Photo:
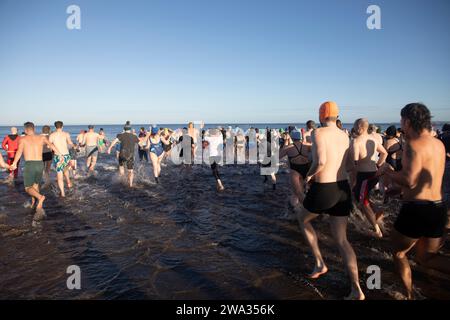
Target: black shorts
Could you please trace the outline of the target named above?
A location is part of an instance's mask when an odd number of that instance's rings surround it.
[[[43,162],[48,162],[53,160],[53,153],[51,152],[45,152],[47,153],[43,153]]]
[[[334,216],[349,216],[353,208],[350,185],[346,179],[342,181],[327,183],[318,183],[314,182],[307,193],[303,204],[304,208],[313,213],[321,214],[324,213]]]
[[[376,178],[376,172],[357,172],[356,184],[353,190],[354,195],[357,202],[361,202],[365,205],[369,205],[369,194],[371,190],[375,187],[378,182],[378,178]]]
[[[120,155],[119,156],[119,166],[126,166],[128,170],[133,170],[134,168],[134,157],[127,158]]]
[[[308,172],[310,168],[310,163],[302,164],[298,164],[290,163],[290,167],[291,169],[296,171],[297,172],[301,175],[303,179],[305,179]]]
[[[413,201],[411,202],[404,202],[401,207],[400,211],[394,224],[394,228],[401,234],[410,238],[417,239],[422,237],[431,238],[441,238],[445,233],[448,218],[447,213],[447,207],[444,201],[435,202],[429,201]]]

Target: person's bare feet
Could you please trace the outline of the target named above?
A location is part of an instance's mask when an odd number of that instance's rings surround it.
[[[328,272],[328,267],[327,269],[326,265],[322,265],[321,267],[315,266],[313,272],[308,275],[308,278],[313,279],[317,279],[322,275]]]
[[[43,209],[43,204],[45,200],[45,196],[42,195],[39,200],[37,205],[36,210]]]
[[[352,289],[352,290],[349,296],[345,297],[344,300],[365,300],[365,296],[361,289],[359,288],[357,289]]]

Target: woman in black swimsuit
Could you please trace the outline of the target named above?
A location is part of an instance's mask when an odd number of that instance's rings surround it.
[[[295,130],[291,132],[290,137],[294,143],[288,144],[291,142],[287,138],[284,145],[280,151],[280,159],[287,156],[289,160],[291,181],[294,192],[294,198],[291,198],[290,204],[294,207],[300,203],[302,203],[304,198],[304,180],[309,170],[310,166],[310,161],[308,156],[310,147],[303,145],[301,132]]]
[[[397,131],[395,126],[390,126],[386,131],[386,140],[384,146],[388,153],[387,157],[386,162],[393,167],[395,171],[401,171],[401,157],[399,153],[402,152],[402,144],[399,138],[397,138]],[[397,156],[394,159],[393,155]]]

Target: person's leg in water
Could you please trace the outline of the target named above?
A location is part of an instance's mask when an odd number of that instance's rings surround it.
[[[415,261],[420,265],[427,268],[439,271],[445,274],[450,274],[450,257],[438,253],[443,244],[443,238],[420,238],[416,244],[416,250]]]
[[[97,162],[97,157],[95,157],[93,156],[90,162],[89,169],[90,172],[94,172],[95,167]]]
[[[329,270],[325,264],[319,248],[317,235],[311,223],[311,222],[320,215],[311,213],[303,207],[302,209],[297,215],[298,223],[299,221],[300,230],[311,249],[315,259],[315,263],[313,271],[307,276],[312,279],[316,279],[327,272]]]
[[[57,183],[60,190],[60,197],[64,198],[65,197],[64,182],[64,174],[61,170],[60,172],[57,172]]]
[[[158,171],[157,173],[158,175],[159,178],[161,174],[161,164],[164,157],[164,153],[162,154],[158,157],[158,167],[157,165]]]
[[[211,165],[211,166],[211,167],[213,175],[216,180],[216,184],[217,190],[222,191],[224,190],[224,187],[221,180],[218,169],[218,165],[216,161],[214,159]]]
[[[366,217],[369,222],[372,226],[376,235],[378,238],[382,238],[383,236],[380,226],[379,227],[377,216],[370,205],[370,201],[368,200],[363,200],[362,202],[358,202],[358,207],[363,213]]]
[[[67,167],[64,171],[64,175],[67,185],[67,186],[70,190],[72,188],[72,184],[70,178],[70,170],[71,166]]]
[[[292,207],[296,207],[299,204],[303,203],[304,197],[305,197],[303,187],[303,179],[301,175],[296,171],[295,170],[291,170],[290,175],[291,182],[293,189],[293,199],[291,199],[291,203]]]
[[[134,170],[132,169],[128,169],[128,179],[129,187],[132,188],[133,186],[134,174]]]
[[[150,151],[150,156],[152,164],[154,177],[156,183],[159,183],[159,174],[160,170],[159,165],[159,159],[157,155],[155,153],[151,152]]]
[[[36,208],[38,210],[42,210],[43,208],[43,204],[45,200],[45,196],[41,195],[39,192],[39,185],[34,183],[32,187],[28,187],[24,190],[32,197],[32,206],[33,208],[37,199],[38,202]]]
[[[345,299],[349,300],[364,300],[365,298],[359,283],[359,279],[356,255],[351,245],[347,239],[347,230],[348,216],[330,216],[330,222],[331,232],[337,246],[346,266],[347,272],[350,278],[351,286],[351,291],[350,295]]]
[[[50,174],[52,161],[46,161],[44,164],[44,177],[45,185],[49,185],[51,183],[50,178]]]
[[[392,243],[393,247],[393,257],[395,266],[398,273],[404,286],[406,291],[406,295],[407,299],[413,299],[412,280],[411,268],[407,257],[407,253],[414,247],[418,240],[419,239],[415,239],[407,237],[394,230],[391,236]]]

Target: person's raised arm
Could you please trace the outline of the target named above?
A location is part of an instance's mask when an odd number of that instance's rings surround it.
[[[286,155],[287,157],[287,153],[289,149],[289,147],[285,145],[284,145],[280,148],[279,153],[279,160],[283,159]]]

